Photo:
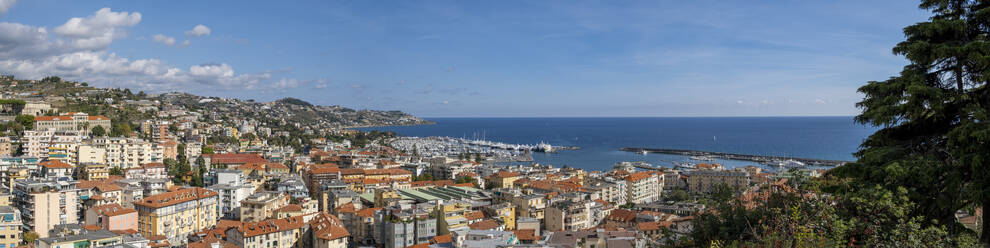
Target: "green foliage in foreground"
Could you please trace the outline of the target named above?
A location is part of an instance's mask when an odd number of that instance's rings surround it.
[[[920,7],[934,13],[930,19],[904,28],[905,40],[894,47],[893,53],[906,57],[910,63],[898,75],[883,81],[871,81],[858,90],[866,96],[857,104],[864,112],[856,117],[856,122],[884,127],[864,141],[856,162],[830,170],[824,178],[812,182],[795,193],[775,194],[762,204],[748,205],[748,210],[738,199],[718,205],[715,212],[700,216],[686,244],[701,246],[828,247],[853,245],[875,247],[978,247],[990,243],[990,224],[984,221],[979,235],[959,224],[953,215],[958,211],[990,206],[990,46],[990,1],[958,0],[923,0]]]
[[[813,182],[811,186],[794,192],[779,192],[771,194],[765,200],[758,200],[748,206],[738,197],[715,206],[714,211],[702,214],[696,218],[694,231],[678,245],[685,246],[722,247],[748,246],[753,247],[842,247],[851,246],[886,247],[980,247],[975,234],[971,232],[951,234],[945,226],[935,222],[929,222],[919,216],[911,216],[911,210],[917,206],[907,196],[907,190],[902,188],[891,192],[879,186],[857,189],[839,195],[825,194],[818,190],[819,185],[832,178]],[[847,187],[840,180],[824,187]]]

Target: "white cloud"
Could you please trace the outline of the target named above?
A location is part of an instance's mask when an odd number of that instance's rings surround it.
[[[200,24],[195,26],[192,30],[185,31],[185,35],[190,36],[199,37],[203,36],[207,36],[211,34],[211,29],[204,25]]]
[[[172,46],[176,44],[176,39],[172,37],[166,36],[161,34],[157,34],[152,37],[152,41],[159,43],[166,44],[164,45]]]
[[[0,14],[6,13],[16,2],[16,0],[0,0]]]
[[[102,8],[92,15],[87,17],[81,18],[78,17],[69,19],[66,23],[54,29],[55,33],[60,35],[74,37],[88,38],[105,36],[108,33],[112,34],[120,28],[133,26],[139,23],[142,17],[140,13],[118,12],[114,12],[109,8]]]
[[[58,75],[69,80],[82,81],[117,87],[125,87],[149,91],[187,91],[207,89],[214,90],[244,90],[259,89],[259,85],[268,85],[291,86],[295,80],[291,79],[272,83],[270,73],[250,74],[237,74],[233,67],[224,63],[195,65],[185,69],[175,67],[156,59],[133,59],[120,57],[106,50],[114,40],[126,37],[126,28],[137,25],[141,20],[141,13],[115,12],[106,7],[87,17],[70,19],[64,24],[52,29],[15,23],[0,22],[0,72],[11,73],[21,78],[38,78],[50,75]],[[168,45],[177,45],[176,39],[160,34],[152,37],[153,41]],[[190,41],[186,40],[180,45],[188,45]]]
[[[318,79],[313,83],[313,87],[317,89],[323,89],[329,87],[329,83],[330,81],[326,79]]]
[[[272,88],[279,89],[285,89],[294,88],[298,87],[299,83],[298,80],[294,79],[290,79],[282,78],[277,82],[271,85]]]
[[[190,45],[190,41],[189,40],[185,40],[182,42],[182,46],[186,46]]]

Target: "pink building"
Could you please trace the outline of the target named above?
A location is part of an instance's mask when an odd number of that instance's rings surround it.
[[[118,204],[109,204],[105,205],[95,206],[85,211],[85,225],[96,225],[103,229],[112,231],[123,230],[138,230],[138,213],[135,209],[125,208]]]
[[[130,168],[125,170],[125,178],[130,179],[134,178],[143,179],[168,179],[167,168],[163,163],[147,163],[142,165],[138,168]]]

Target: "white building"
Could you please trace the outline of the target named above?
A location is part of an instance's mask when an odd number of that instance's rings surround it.
[[[645,171],[631,174],[625,178],[627,189],[627,202],[638,204],[654,202],[659,200],[662,192],[662,179],[663,177],[653,172],[646,172]]]
[[[110,167],[119,167],[124,169],[131,168],[136,168],[143,164],[162,162],[163,152],[163,147],[157,145],[157,144],[134,138],[95,138],[90,142],[80,146],[79,152],[80,162],[83,162],[83,158],[88,160],[84,162],[101,163],[107,164]],[[90,159],[97,160],[102,157],[104,161],[87,161]]]
[[[26,155],[32,157],[37,157],[41,159],[61,160],[68,163],[76,163],[76,152],[77,146],[81,143],[85,136],[84,131],[66,131],[44,130],[32,130],[24,132],[24,139],[26,139]]]

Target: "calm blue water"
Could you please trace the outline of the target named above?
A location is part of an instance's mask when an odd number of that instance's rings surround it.
[[[670,166],[669,161],[689,161],[687,157],[661,154],[642,155],[618,150],[623,147],[637,147],[683,149],[761,155],[770,155],[850,161],[862,140],[874,132],[876,128],[855,124],[851,117],[667,117],[661,118],[433,118],[437,125],[365,128],[361,130],[374,130],[393,131],[403,136],[444,136],[474,138],[483,136],[492,141],[519,144],[535,144],[544,142],[557,146],[581,146],[581,150],[550,154],[534,153],[534,159],[541,164],[565,165],[592,170],[604,170],[621,161],[644,161],[658,165]],[[754,164],[746,161],[717,161],[729,167]]]

